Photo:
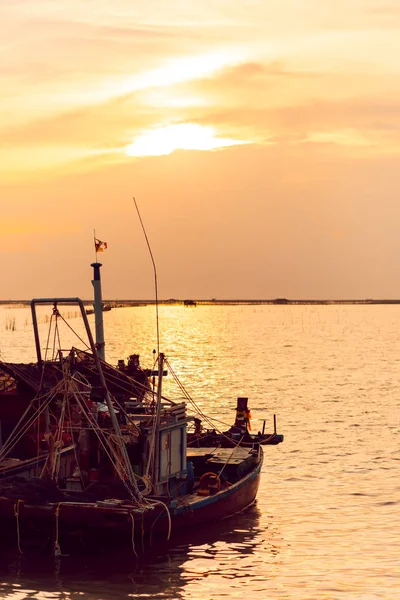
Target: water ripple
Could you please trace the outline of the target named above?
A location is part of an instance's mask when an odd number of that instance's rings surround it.
[[[203,409],[216,418],[230,422],[238,395],[249,396],[253,417],[253,430],[262,429],[262,418],[278,415],[278,429],[286,435],[284,445],[267,448],[257,505],[247,513],[203,531],[193,531],[187,540],[178,539],[137,562],[130,552],[77,560],[66,556],[57,563],[50,557],[21,557],[12,552],[0,560],[0,597],[15,600],[22,598],[104,600],[125,598],[189,600],[234,598],[301,600],[395,600],[400,590],[398,559],[400,548],[398,462],[399,406],[400,306],[278,306],[244,307],[198,306],[195,310],[173,306],[160,308],[161,345],[185,386]],[[117,309],[104,314],[108,357],[113,363],[135,351],[140,352],[143,366],[151,366],[155,342],[154,307]],[[3,360],[34,360],[28,309],[0,308],[1,349]],[[15,330],[5,329],[11,315],[15,320]],[[166,379],[166,391],[173,393],[172,383]],[[40,323],[43,333],[47,328],[44,315]]]

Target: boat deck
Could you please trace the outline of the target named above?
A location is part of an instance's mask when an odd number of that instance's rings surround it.
[[[259,453],[248,448],[239,447],[233,448],[217,448],[213,447],[207,448],[199,448],[189,447],[187,450],[187,460],[193,464],[194,471],[196,479],[200,477],[207,472],[213,472],[221,475],[223,480],[233,482],[242,477],[251,470],[254,465],[259,461]]]

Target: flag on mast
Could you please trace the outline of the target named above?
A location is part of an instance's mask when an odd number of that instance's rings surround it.
[[[95,239],[95,249],[96,253],[98,252],[102,252],[107,249],[107,242],[102,241],[96,238]]]

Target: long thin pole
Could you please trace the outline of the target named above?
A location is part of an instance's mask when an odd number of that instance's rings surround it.
[[[96,238],[96,234],[95,229],[93,230],[94,236],[94,240],[95,256],[95,261],[97,264],[97,253]]]
[[[160,351],[160,345],[159,326],[159,322],[158,299],[158,290],[157,275],[156,266],[152,251],[142,219],[140,213],[135,197],[133,199],[139,219],[145,238],[150,255],[152,261],[154,274],[155,291],[156,307],[156,316],[157,338],[157,354],[159,357]]]

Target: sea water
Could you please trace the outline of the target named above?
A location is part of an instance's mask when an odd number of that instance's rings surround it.
[[[199,410],[218,420],[222,429],[233,421],[237,396],[249,396],[253,432],[262,429],[262,420],[267,418],[267,430],[271,431],[276,413],[278,432],[286,436],[283,445],[266,447],[262,477],[256,505],[240,515],[176,538],[173,544],[156,547],[138,560],[130,549],[91,556],[22,556],[12,549],[0,557],[0,597],[12,599],[96,599],[139,598],[216,599],[367,600],[400,598],[400,450],[400,306],[329,305],[325,306],[161,306],[159,312],[160,347]],[[104,314],[107,360],[114,363],[132,353],[140,353],[142,366],[151,368],[157,348],[155,307],[118,308]],[[4,306],[0,308],[0,348],[2,360],[26,362],[36,360],[29,308]],[[54,335],[48,337],[49,307],[39,307],[39,316],[43,353],[50,357],[56,348]],[[62,309],[69,327],[76,329],[84,342],[84,332],[74,307]],[[64,348],[83,345],[67,327]],[[165,381],[166,394],[175,395],[171,371]]]

